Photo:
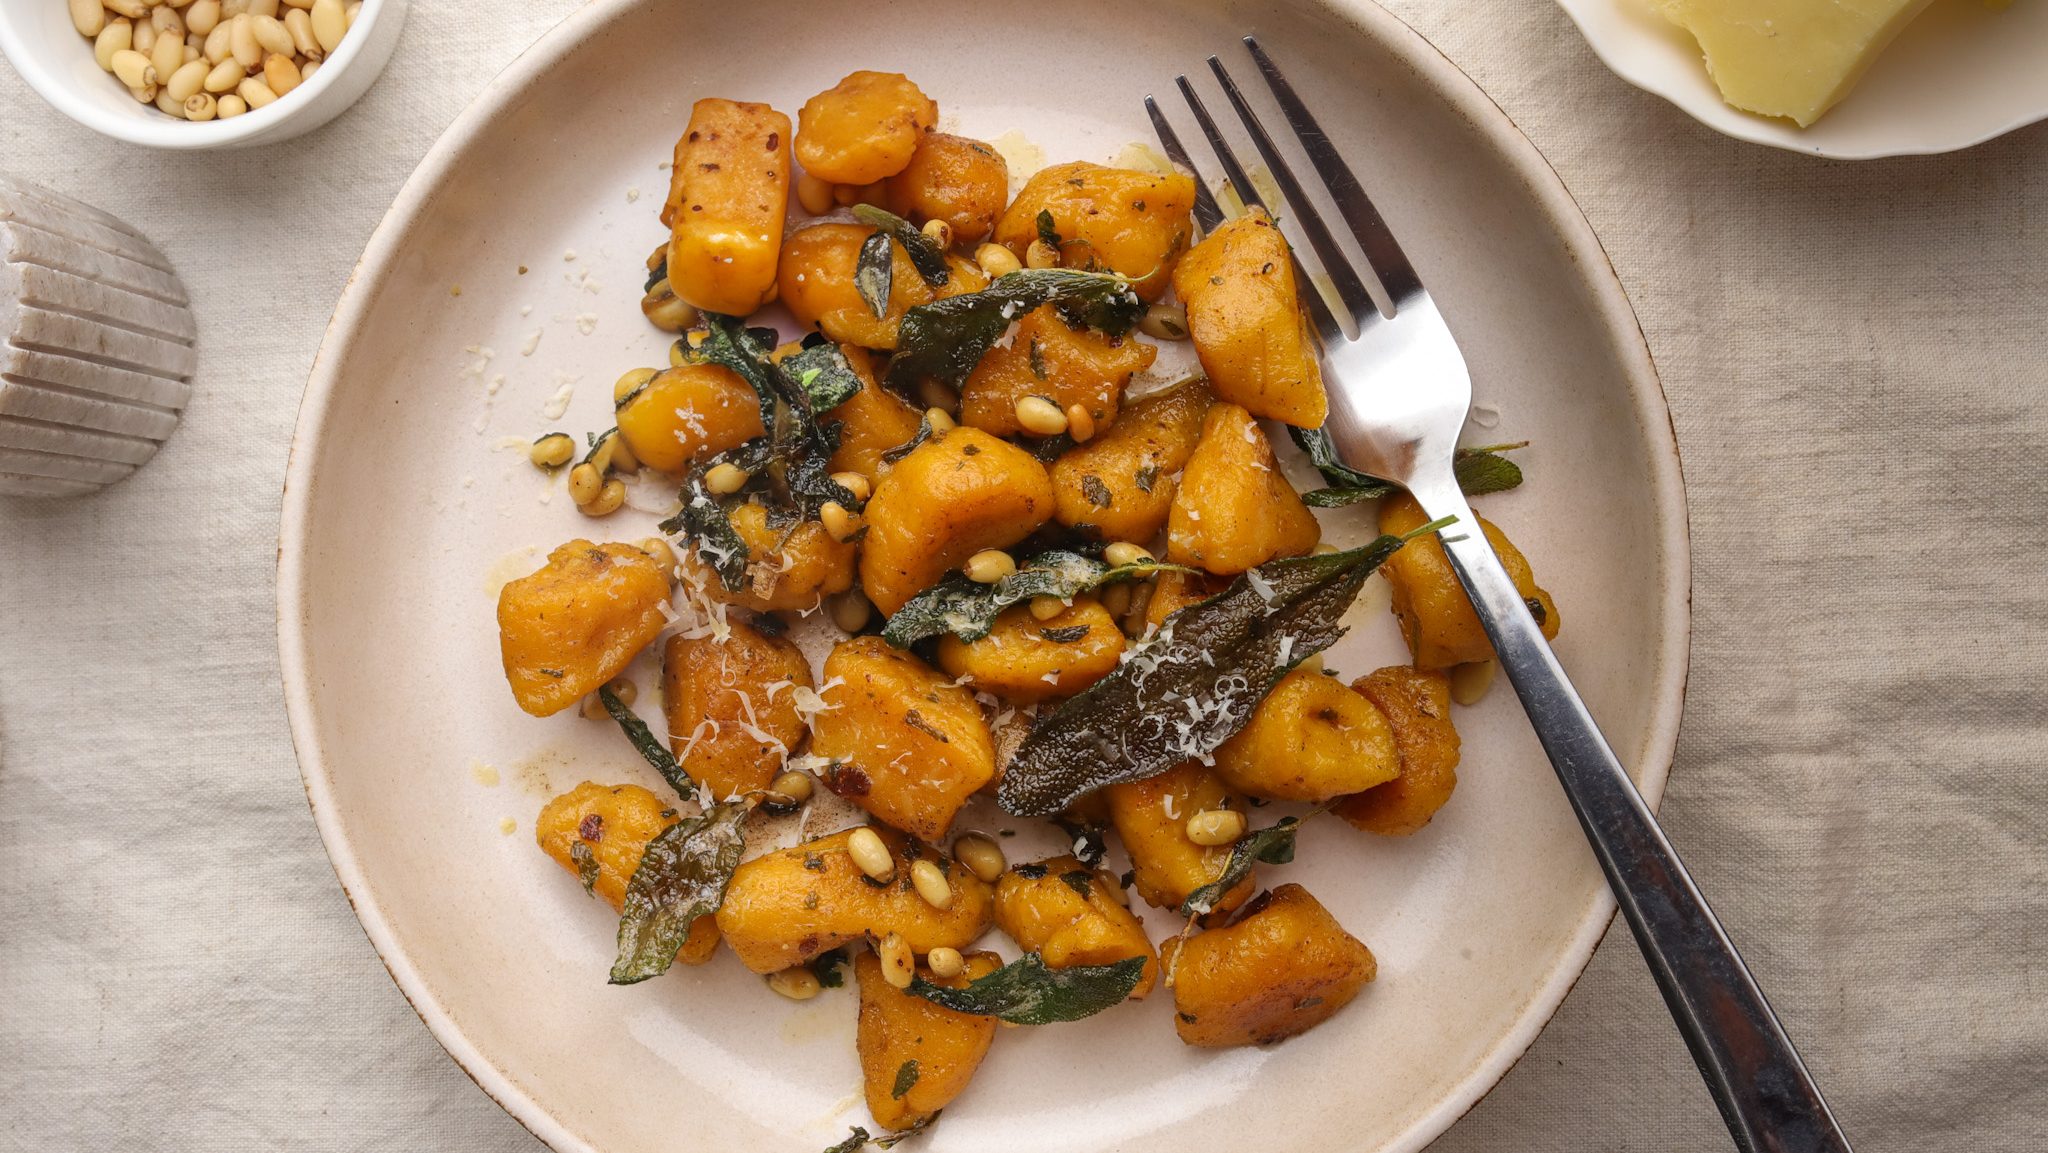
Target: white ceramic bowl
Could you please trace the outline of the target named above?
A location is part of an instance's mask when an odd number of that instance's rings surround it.
[[[1846,98],[1811,128],[1744,112],[1725,104],[1707,73],[1695,39],[1652,9],[1653,0],[1559,0],[1601,59],[1622,79],[1668,100],[1710,128],[1741,140],[1835,159],[1864,159],[1957,151],[2048,117],[2048,4],[2018,2],[2000,11],[1977,0],[1938,0],[1894,41]]]
[[[546,550],[574,536],[629,540],[649,534],[655,517],[632,509],[592,522],[525,460],[524,444],[541,430],[609,427],[612,382],[624,368],[661,362],[669,339],[643,322],[636,305],[674,141],[700,95],[766,100],[787,111],[856,67],[908,71],[940,102],[943,125],[986,139],[1019,129],[1051,159],[1108,158],[1150,134],[1139,101],[1256,31],[1351,157],[1456,329],[1474,367],[1485,438],[1529,438],[1527,486],[1484,502],[1524,548],[1563,608],[1562,658],[1649,798],[1659,796],[1677,729],[1687,655],[1689,574],[1683,493],[1667,410],[1633,315],[1596,240],[1550,168],[1478,88],[1410,29],[1363,0],[1043,0],[1013,7],[920,0],[754,0],[743,20],[710,0],[592,0],[520,58],[456,121],[403,188],[344,292],[305,394],[284,496],[279,575],[281,661],[294,738],[316,820],[345,889],[394,978],[448,1052],[522,1123],[563,1153],[817,1152],[861,1122],[851,996],[841,990],[800,1005],[777,999],[728,955],[632,988],[604,984],[617,921],[532,845],[533,818],[547,796],[587,778],[662,787],[614,729],[568,714],[537,721],[515,708],[499,668],[493,583],[536,567]],[[1520,1056],[1577,977],[1614,908],[1550,768],[1508,693],[1459,712],[1465,755],[1457,795],[1429,829],[1410,839],[1372,839],[1329,819],[1309,824],[1297,863],[1261,875],[1302,882],[1378,954],[1379,978],[1354,1006],[1313,1032],[1271,1049],[1195,1052],[1175,1040],[1167,995],[1069,1025],[1002,1031],[973,1085],[918,1147],[931,1153],[1090,1153],[1269,1147],[1305,1153],[1417,1150],[1464,1112]],[[1372,582],[1329,665],[1353,674],[1402,659],[1383,584]],[[1370,533],[1367,509],[1325,517],[1339,544]]]
[[[366,0],[347,36],[312,79],[267,107],[232,119],[196,123],[174,120],[152,105],[141,104],[95,62],[90,41],[79,35],[60,0],[8,0],[0,5],[0,47],[14,68],[52,107],[97,132],[122,141],[166,150],[199,150],[271,144],[296,137],[326,124],[358,100],[382,71],[395,48],[410,0]]]

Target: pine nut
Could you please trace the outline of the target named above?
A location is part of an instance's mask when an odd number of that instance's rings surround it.
[[[106,12],[99,0],[69,0],[69,12],[75,28],[81,35],[90,38],[96,38],[106,25]]]
[[[668,332],[680,332],[694,324],[699,316],[699,310],[676,296],[669,281],[664,278],[656,283],[643,297],[641,304],[643,315],[658,329]]]
[[[1110,544],[1104,549],[1103,558],[1111,567],[1121,567],[1154,561],[1153,553],[1141,546],[1130,542],[1118,541]]]
[[[1024,262],[1027,267],[1034,269],[1047,269],[1057,267],[1060,262],[1060,254],[1058,249],[1042,239],[1034,239],[1027,248]]]
[[[230,26],[230,48],[232,57],[243,66],[245,70],[258,68],[262,64],[263,54],[262,47],[256,38],[254,28],[254,17],[244,13],[235,17]],[[259,107],[255,102],[250,101],[252,107]]]
[[[927,954],[926,964],[934,976],[944,979],[956,977],[964,972],[965,965],[963,955],[956,949],[942,946],[933,949]]]
[[[624,482],[616,478],[612,478],[605,481],[596,499],[585,505],[580,506],[578,510],[589,516],[596,517],[606,516],[618,510],[624,503],[626,492]]]
[[[872,614],[872,606],[865,596],[856,589],[831,598],[829,608],[834,625],[849,634],[858,633],[866,626]]]
[[[94,50],[95,60],[104,71],[113,72],[113,56],[118,52],[130,50],[133,42],[133,24],[124,19],[113,21],[105,25],[95,39]]]
[[[866,476],[857,472],[836,472],[829,476],[832,481],[853,494],[856,500],[866,503],[872,493],[872,485]]]
[[[255,77],[244,78],[236,90],[252,110],[265,107],[278,99],[277,94],[260,79]]]
[[[207,36],[203,46],[203,52],[210,63],[217,65],[230,59],[232,46],[232,22],[223,18]]]
[[[1004,246],[991,242],[980,245],[975,251],[975,261],[985,274],[992,279],[1018,271],[1022,266],[1016,255]]]
[[[834,207],[833,186],[806,172],[799,172],[796,181],[796,194],[800,205],[809,215],[820,216],[829,213]]]
[[[312,80],[317,72],[322,66],[322,61],[313,58],[301,67],[301,83],[303,84]]]
[[[266,57],[263,70],[263,79],[267,86],[280,96],[286,95],[302,83],[302,77],[297,66],[283,54],[273,53]]]
[[[273,16],[259,15],[252,17],[255,38],[266,54],[282,55],[288,59],[296,53],[296,46],[284,24]]]
[[[1318,556],[1332,555],[1340,551],[1337,547],[1326,542],[1316,544],[1311,555]]]
[[[167,90],[160,87],[156,89],[153,102],[160,111],[184,120],[182,103],[171,97]]]
[[[150,4],[143,0],[103,0],[104,6],[122,17],[130,19],[140,19],[146,17]]]
[[[283,16],[283,24],[300,56],[312,63],[324,59],[325,52],[314,35],[309,13],[295,6]]]
[[[828,533],[837,541],[844,543],[853,539],[862,527],[860,515],[851,512],[838,502],[830,501],[824,504],[820,510],[820,520]]]
[[[211,69],[202,82],[202,86],[205,91],[218,94],[234,90],[247,75],[238,61],[231,59],[221,61]]]
[[[957,427],[957,423],[951,414],[942,408],[935,406],[927,409],[924,415],[935,435],[950,431]]]
[[[1069,422],[1065,413],[1052,401],[1042,396],[1033,395],[1020,398],[1015,405],[1015,415],[1018,423],[1025,432],[1042,437],[1058,435],[1067,431]]]
[[[168,4],[163,4],[151,9],[149,21],[161,40],[166,35],[182,43],[187,32],[185,22],[177,10]]]
[[[335,51],[348,30],[348,20],[341,0],[315,0],[310,12],[311,23],[315,36],[323,50],[328,53]]]
[[[766,979],[768,987],[781,996],[796,1001],[806,1001],[817,997],[823,988],[817,976],[808,968],[801,964],[769,975]]]
[[[942,219],[934,218],[925,223],[920,231],[942,249],[950,249],[953,239],[953,230],[949,223]]]
[[[181,36],[160,35],[150,53],[150,60],[160,83],[166,82],[184,63],[185,46]]]
[[[1127,611],[1132,601],[1131,582],[1115,582],[1102,589],[1099,598],[1101,606],[1114,617],[1121,618]]]
[[[913,886],[924,901],[937,909],[944,910],[951,908],[954,898],[952,889],[942,869],[931,860],[922,858],[912,863],[911,874]]]
[[[709,469],[704,476],[704,483],[706,490],[715,495],[728,495],[739,492],[751,478],[748,472],[730,463],[720,463]]]
[[[786,799],[790,804],[801,804],[811,798],[814,793],[813,780],[809,774],[797,771],[785,771],[772,780],[768,789],[770,793]]]
[[[249,0],[248,11],[252,17],[268,17],[275,18],[279,9],[279,0]]]
[[[362,0],[354,0],[344,9],[345,25],[345,30],[352,29],[357,20],[362,9]]]
[[[195,0],[186,11],[184,18],[188,32],[203,37],[209,35],[220,22],[221,6],[219,0]]]
[[[189,34],[186,39],[186,44],[183,63],[189,63],[204,59],[203,47],[204,43],[204,38],[196,34]]]
[[[624,473],[637,473],[642,466],[622,435],[614,431],[609,438],[612,449],[611,466],[614,471]]]
[[[1243,814],[1232,810],[1210,810],[1190,817],[1186,825],[1186,835],[1193,843],[1207,847],[1215,847],[1233,843],[1244,834],[1246,823]]]
[[[574,439],[566,433],[554,432],[539,437],[529,449],[529,461],[539,468],[551,470],[568,463],[574,455],[575,447]]]
[[[1041,622],[1050,620],[1060,615],[1067,607],[1064,601],[1059,598],[1048,595],[1041,595],[1032,597],[1029,603],[1029,612],[1034,619]]]
[[[584,697],[580,707],[581,714],[588,719],[597,720],[607,720],[611,716],[598,693],[592,692]],[[607,683],[608,687],[623,705],[630,707],[637,698],[637,687],[630,679],[619,678]]]
[[[960,399],[958,391],[951,386],[932,378],[925,378],[918,383],[917,390],[920,407],[928,409],[937,408],[950,415],[958,412],[960,408]]]
[[[677,555],[667,540],[660,537],[648,537],[637,542],[637,547],[651,557],[666,575],[673,581],[679,564]]]
[[[876,881],[886,883],[894,879],[895,871],[895,861],[887,846],[873,829],[866,826],[854,829],[847,842],[848,851],[854,862],[867,876]]]
[[[159,86],[153,83],[143,88],[128,88],[131,97],[139,103],[147,104],[152,103],[157,99],[159,92]]]
[[[908,989],[915,975],[915,959],[911,949],[900,933],[892,931],[883,938],[878,950],[884,978],[892,986],[898,989]]]
[[[1128,636],[1140,636],[1146,626],[1146,616],[1148,607],[1156,588],[1154,581],[1142,580],[1133,583],[1128,606],[1121,615],[1121,625]]]
[[[215,97],[211,93],[199,92],[187,98],[182,107],[185,118],[192,122],[206,122],[215,118],[218,108]]]
[[[249,12],[250,0],[222,0],[222,15],[223,19],[231,22],[234,17]]]
[[[635,368],[628,371],[620,376],[615,383],[613,394],[615,408],[624,404],[626,400],[642,388],[658,374],[655,368]]]
[[[978,552],[970,557],[963,567],[963,571],[970,581],[979,584],[993,584],[1015,573],[1018,568],[1013,557],[1003,550],[990,549]]]
[[[1188,326],[1185,308],[1177,304],[1157,303],[1148,307],[1137,322],[1140,331],[1157,339],[1174,340],[1185,340],[1189,338]]]
[[[1449,678],[1451,699],[1459,705],[1468,706],[1476,704],[1486,696],[1494,681],[1497,668],[1495,661],[1487,660],[1456,665],[1450,671]]]
[[[1076,443],[1084,443],[1092,439],[1097,431],[1095,417],[1083,406],[1077,403],[1068,405],[1065,411],[1069,434]]]
[[[307,10],[311,8],[313,0],[283,0],[284,8],[292,10]]]
[[[140,52],[131,49],[116,53],[112,61],[114,74],[125,85],[132,89],[143,88],[156,83],[158,76],[149,57]]]
[[[1007,867],[1005,856],[999,845],[993,840],[979,834],[965,834],[955,840],[952,853],[972,874],[985,883],[993,884],[1001,877]]]
[[[240,96],[230,93],[217,98],[217,114],[220,119],[230,119],[245,114],[248,110],[247,104]]]
[[[156,41],[159,37],[155,26],[146,20],[136,20],[131,33],[131,48],[148,56],[153,50]]]
[[[580,507],[585,506],[596,500],[602,490],[604,479],[599,471],[590,462],[576,464],[570,471],[568,479],[568,489],[573,502]]]

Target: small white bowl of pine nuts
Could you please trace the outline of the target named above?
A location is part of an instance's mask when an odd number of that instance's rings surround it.
[[[238,147],[286,140],[321,126],[355,102],[381,72],[396,45],[408,0],[6,0],[0,3],[0,50],[44,100],[71,118],[107,136],[144,146],[175,150]]]

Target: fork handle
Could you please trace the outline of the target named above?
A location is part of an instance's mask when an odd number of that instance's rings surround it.
[[[1850,1146],[1777,1017],[1552,653],[1523,597],[1491,548],[1454,481],[1418,498],[1432,518],[1458,518],[1438,535],[1531,721],[1736,1145],[1744,1153],[1849,1153]]]

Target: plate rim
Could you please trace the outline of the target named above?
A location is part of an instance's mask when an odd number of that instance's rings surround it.
[[[1941,155],[1964,151],[2048,119],[2048,106],[2014,114],[2017,118],[1943,144],[1877,144],[1858,147],[1833,147],[1784,135],[1785,128],[1775,120],[1736,109],[1717,98],[1710,102],[1693,101],[1659,79],[1661,72],[1625,50],[1619,38],[1609,37],[1595,19],[1596,9],[1616,4],[1618,0],[1555,0],[1599,60],[1613,74],[1635,88],[1661,98],[1700,125],[1731,139],[1809,157],[1846,161],[1866,161],[1892,158]]]
[[[377,224],[345,282],[311,366],[295,424],[281,498],[276,590],[281,686],[301,782],[325,851],[351,909],[388,974],[431,1035],[468,1078],[528,1132],[558,1153],[600,1153],[596,1146],[558,1121],[474,1043],[433,991],[374,898],[331,793],[330,771],[319,745],[307,633],[307,569],[302,563],[315,484],[311,461],[339,391],[334,354],[376,299],[362,287],[392,265],[413,219],[431,201],[471,137],[568,51],[637,5],[640,0],[588,0],[514,57],[447,126],[423,155]],[[1592,271],[1586,280],[1617,357],[1633,368],[1622,379],[1649,448],[1650,489],[1661,549],[1673,574],[1658,594],[1663,666],[1659,671],[1637,787],[1655,811],[1668,781],[1681,722],[1690,661],[1692,581],[1689,514],[1680,451],[1669,404],[1641,325],[1603,245],[1558,173],[1506,112],[1426,37],[1372,0],[1308,0],[1361,33],[1391,46],[1500,152],[1543,208],[1562,245]],[[1417,1153],[1478,1104],[1521,1059],[1582,975],[1617,911],[1615,899],[1603,886],[1588,904],[1553,965],[1507,1030],[1381,1153]]]

